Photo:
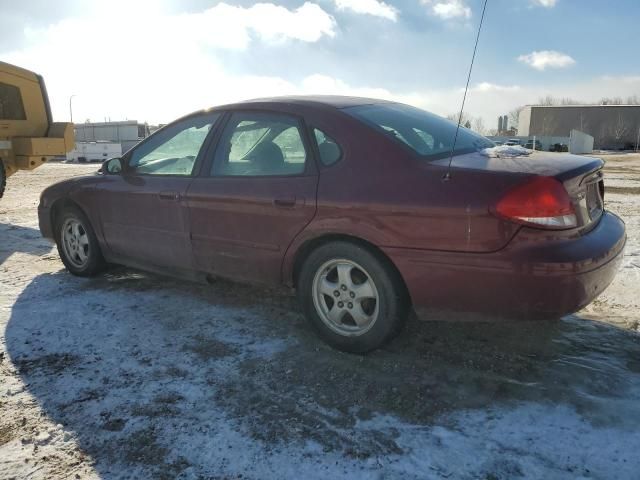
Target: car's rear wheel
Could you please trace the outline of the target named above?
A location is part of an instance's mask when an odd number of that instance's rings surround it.
[[[299,299],[306,317],[326,342],[338,349],[354,353],[364,353],[379,347],[391,339],[402,327],[408,314],[409,302],[402,282],[397,273],[387,261],[365,247],[349,242],[339,241],[322,245],[311,253],[304,262],[299,274],[297,287]]]
[[[59,254],[67,270],[75,275],[87,277],[95,275],[104,269],[105,263],[94,231],[89,221],[82,211],[76,207],[71,206],[64,209],[56,223],[56,241]]]

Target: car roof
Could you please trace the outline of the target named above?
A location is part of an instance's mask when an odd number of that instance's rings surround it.
[[[339,109],[356,106],[389,103],[395,103],[387,100],[375,99],[363,97],[332,95],[302,95],[298,96],[284,96],[257,98],[220,106],[214,108],[228,108],[244,106],[250,104],[273,105],[301,105],[315,107],[327,107]]]

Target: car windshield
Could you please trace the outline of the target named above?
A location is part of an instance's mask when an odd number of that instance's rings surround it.
[[[420,155],[427,159],[434,159],[446,157],[451,151],[456,131],[456,124],[443,118],[420,109],[406,105],[394,103],[364,105],[345,108],[344,111],[371,126],[408,146]],[[461,126],[459,130],[454,152],[454,156],[495,146],[490,140]]]

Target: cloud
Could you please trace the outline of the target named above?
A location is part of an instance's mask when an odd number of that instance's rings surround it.
[[[421,3],[429,7],[431,13],[436,16],[444,20],[459,19],[469,19],[472,15],[472,11],[470,7],[466,5],[465,0],[421,0]]]
[[[524,63],[537,70],[543,71],[548,68],[563,68],[571,66],[576,63],[574,59],[568,55],[557,51],[547,50],[543,51],[535,51],[528,54],[519,56],[518,59],[520,62]]]
[[[395,22],[397,19],[399,13],[398,9],[384,2],[377,0],[335,0],[336,7],[340,10],[350,10],[357,13],[363,14],[367,14],[388,19]]]
[[[547,8],[552,8],[556,5],[557,1],[558,0],[531,0],[531,3],[536,6],[539,6]]]
[[[155,122],[165,122],[180,115],[208,106],[251,97],[289,92],[293,86],[286,80],[278,77],[231,73],[216,50],[245,51],[254,43],[283,49],[291,42],[315,42],[335,36],[336,24],[334,18],[316,4],[308,2],[293,10],[267,3],[263,3],[244,8],[221,3],[212,8],[196,13],[172,15],[152,9],[145,12],[145,22],[139,22],[139,16],[103,11],[85,17],[69,18],[44,28],[25,28],[27,47],[14,51],[0,51],[3,60],[29,68],[43,75],[47,83],[55,119],[60,120],[68,119],[68,98],[74,93],[74,118],[95,120],[133,118]],[[71,47],[74,55],[64,55]],[[113,26],[117,22],[118,28],[114,35]],[[117,21],[109,16],[117,14]]]
[[[482,82],[470,88],[470,92],[510,92],[517,91],[521,89],[521,87],[517,85],[508,86],[495,84],[488,82]]]
[[[457,112],[462,99],[462,83],[443,88],[418,87],[391,89],[380,77],[362,76],[358,82],[350,72],[327,74],[331,67],[318,62],[308,65],[293,65],[287,54],[295,42],[321,42],[331,37],[337,29],[334,18],[318,7],[290,9],[269,4],[265,11],[273,15],[270,26],[260,25],[256,19],[261,11],[220,4],[212,9],[185,15],[171,15],[152,9],[146,10],[146,22],[140,22],[137,15],[122,16],[119,10],[102,12],[93,16],[67,19],[45,28],[28,30],[28,47],[14,51],[0,51],[2,59],[41,73],[46,80],[55,120],[62,121],[68,119],[69,96],[74,94],[74,118],[100,120],[106,117],[164,123],[195,110],[255,97],[296,94],[344,94],[396,100],[423,108],[441,115]],[[588,102],[607,96],[630,96],[640,91],[640,76],[609,76],[563,84],[529,85],[499,84],[492,75],[471,86],[465,110],[472,116],[482,116],[487,126],[494,127],[496,118],[521,105],[534,103],[543,96],[569,97]],[[252,74],[263,70],[252,63],[253,47],[260,46],[259,53],[264,51],[264,45],[270,46],[271,58],[281,59],[270,75]],[[305,23],[305,29],[286,23],[292,19]],[[110,31],[117,21],[119,34],[97,34]],[[66,55],[71,45],[74,55]],[[229,35],[218,32],[227,28]]]
[[[176,28],[188,35],[198,35],[201,41],[215,47],[245,49],[250,42],[250,34],[256,34],[262,41],[273,42],[281,42],[288,39],[292,39],[308,42],[316,42],[323,36],[333,37],[335,33],[335,19],[316,4],[308,2],[294,10],[268,3],[258,3],[248,8],[221,3],[201,13],[181,15],[177,17],[178,22],[173,26],[167,25],[169,33]],[[175,22],[176,18],[169,18],[169,22]]]

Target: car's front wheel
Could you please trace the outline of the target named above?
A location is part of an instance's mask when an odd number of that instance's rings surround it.
[[[94,231],[86,215],[78,207],[67,207],[58,218],[56,224],[56,241],[60,257],[68,271],[77,276],[93,276],[104,269],[105,263]]]
[[[299,299],[305,315],[324,340],[337,349],[354,353],[364,353],[379,347],[389,340],[400,330],[406,319],[409,307],[408,297],[399,275],[387,261],[365,247],[349,242],[339,241],[325,244],[313,251],[304,262],[299,274],[297,288]]]

